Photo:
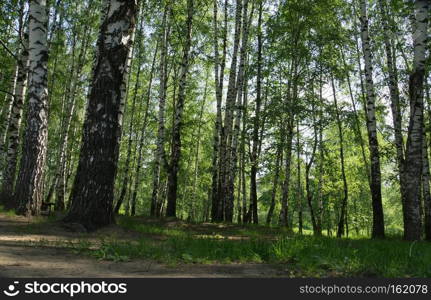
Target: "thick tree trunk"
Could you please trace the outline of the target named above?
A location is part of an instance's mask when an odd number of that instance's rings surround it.
[[[426,97],[428,105],[428,114],[429,118],[428,127],[424,124],[424,129],[425,135],[423,143],[427,144],[427,151],[426,153],[427,157],[427,161],[424,161],[424,164],[428,163],[428,168],[426,169],[428,172],[429,180],[431,179],[429,173],[429,164],[428,149],[431,149],[431,138],[428,139],[426,133],[430,132],[431,126],[431,105],[430,90],[430,86],[425,78],[425,83]],[[424,197],[424,216],[425,238],[427,241],[431,241],[431,197]],[[427,76],[424,77],[427,78]]]
[[[423,158],[422,185],[422,197],[424,205],[424,216],[425,238],[427,240],[431,240],[431,204],[430,181],[430,172],[429,163],[428,150],[426,130],[424,125],[423,132],[423,147],[422,152]]]
[[[186,95],[186,89],[187,77],[189,66],[191,44],[192,42],[192,29],[194,6],[193,0],[187,0],[187,17],[184,35],[185,35],[185,42],[183,50],[183,55],[181,63],[180,77],[179,80],[178,96],[175,108],[175,113],[172,133],[171,156],[169,165],[168,176],[167,206],[166,213],[166,217],[176,217],[177,192],[178,188],[178,175],[181,152],[181,132],[184,106]]]
[[[43,200],[43,179],[47,148],[47,108],[48,104],[47,73],[48,52],[47,45],[47,27],[48,19],[46,13],[47,9],[45,0],[31,0],[29,11],[29,74],[29,104],[27,114],[26,128],[23,141],[22,154],[19,173],[15,191],[15,202],[18,206],[17,213],[24,214],[38,215],[40,211],[40,206]]]
[[[409,80],[410,115],[406,148],[404,169],[405,173],[405,198],[403,202],[404,232],[404,239],[409,240],[419,240],[421,237],[421,224],[419,207],[422,166],[423,132],[423,113],[424,81],[426,54],[428,19],[428,0],[415,0],[415,19],[413,36],[414,56],[413,68]]]
[[[123,117],[127,76],[129,65],[129,57],[133,42],[133,36],[137,11],[137,1],[104,0],[105,7],[104,16],[101,26],[97,46],[96,60],[94,65],[91,89],[89,95],[86,117],[84,124],[81,150],[79,162],[71,197],[71,204],[70,211],[63,221],[80,223],[88,230],[93,230],[114,222],[113,205],[115,176],[116,176]]]
[[[375,104],[375,96],[374,85],[372,75],[372,65],[370,43],[366,2],[365,0],[361,0],[361,15],[360,19],[361,23],[361,36],[363,53],[365,64],[365,82],[367,98],[366,104],[367,116],[367,128],[370,152],[371,170],[371,182],[370,186],[372,199],[373,219],[373,223],[372,238],[384,238],[385,234],[383,209],[381,191],[381,179],[380,160],[376,121]]]

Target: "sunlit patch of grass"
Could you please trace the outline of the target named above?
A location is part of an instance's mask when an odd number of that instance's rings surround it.
[[[288,235],[285,231],[278,229],[278,235],[274,228],[266,228],[255,226],[247,226],[215,227],[210,229],[211,233],[205,233],[198,235],[193,230],[181,229],[174,230],[158,225],[147,226],[142,224],[136,228],[142,232],[162,234],[166,235],[166,240],[155,242],[149,238],[141,239],[138,243],[110,242],[102,244],[103,252],[96,252],[92,254],[100,258],[147,258],[170,264],[185,263],[271,263],[284,265],[288,268],[300,270],[303,275],[316,277],[327,276],[427,277],[431,276],[431,244],[427,242],[410,243],[402,240],[398,237],[391,237],[385,240],[372,240],[358,236],[351,238],[315,237],[311,235]],[[232,236],[248,236],[248,239],[231,239]]]
[[[16,214],[14,210],[6,210],[3,205],[0,205],[0,212],[5,215],[11,217],[16,216]]]
[[[337,239],[324,237],[296,236],[295,238],[289,239],[279,239],[273,246],[276,260],[283,261],[295,261],[301,269],[310,274],[318,273],[323,270],[332,271],[348,275],[362,276],[407,277],[417,276],[424,277],[429,277],[431,274],[431,244],[424,242],[415,243],[412,248],[412,243],[400,240],[380,240],[358,239],[354,240],[350,239]]]
[[[169,228],[156,223],[155,224],[145,223],[138,222],[137,220],[129,217],[120,217],[117,221],[118,225],[119,225],[126,229],[136,231],[144,234],[151,235],[172,236],[183,236],[188,234],[185,231],[177,228]]]

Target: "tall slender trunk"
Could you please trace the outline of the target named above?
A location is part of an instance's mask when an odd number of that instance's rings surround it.
[[[282,125],[287,127],[285,133],[286,138],[285,141],[285,150],[286,152],[285,157],[284,174],[284,178],[282,190],[281,208],[279,222],[280,226],[288,227],[288,213],[289,205],[288,201],[290,189],[290,174],[292,150],[293,128],[293,116],[291,115],[287,121],[287,125]]]
[[[296,123],[296,138],[297,158],[296,156],[297,164],[297,189],[296,193],[298,212],[298,233],[302,235],[303,233],[303,214],[302,195],[301,174],[301,164],[300,153],[301,149],[300,144],[300,135],[299,124],[299,120],[297,120]]]
[[[219,192],[220,173],[219,170],[220,160],[219,162],[220,154],[220,142],[222,127],[222,101],[223,91],[224,73],[227,51],[227,21],[228,17],[227,4],[227,0],[225,0],[224,7],[224,22],[223,39],[222,43],[223,47],[223,54],[221,62],[219,61],[218,38],[218,25],[217,21],[218,9],[217,0],[214,0],[213,20],[214,42],[214,68],[216,92],[216,102],[217,108],[215,126],[213,136],[212,170],[211,202],[211,219],[214,221],[222,221],[222,216],[218,213],[223,210],[219,207],[222,205],[221,200],[221,196]]]
[[[237,115],[235,119],[235,123],[233,135],[233,139],[231,149],[231,160],[230,164],[229,177],[229,190],[230,194],[228,196],[227,207],[226,205],[227,210],[225,213],[225,220],[231,223],[233,219],[234,201],[234,193],[233,195],[235,179],[237,171],[237,165],[238,157],[237,150],[241,131],[241,119],[243,119],[242,115],[244,115],[244,119],[246,119],[246,115],[245,107],[247,107],[248,100],[248,96],[247,83],[243,87],[242,85],[243,92],[238,94],[237,111]],[[247,75],[243,76],[247,78]],[[247,81],[247,79],[244,80]],[[245,124],[245,122],[242,123]]]
[[[56,194],[55,210],[60,211],[65,209],[65,198],[67,183],[66,165],[70,130],[72,124],[72,120],[76,110],[77,92],[79,85],[76,78],[80,77],[86,61],[85,57],[86,57],[90,40],[90,32],[91,30],[89,26],[85,26],[83,35],[84,39],[77,57],[78,61],[75,69],[75,60],[73,59],[69,81],[69,84],[66,89],[65,94],[65,105],[68,105],[64,119],[62,123],[62,127],[60,147],[58,162],[58,168],[54,182]],[[75,57],[75,42],[73,45],[72,56]],[[87,8],[90,9],[91,5]]]
[[[334,105],[335,112],[339,138],[340,155],[341,169],[343,184],[343,198],[341,202],[341,207],[339,219],[338,224],[337,237],[342,237],[345,233],[345,224],[347,212],[348,196],[348,188],[346,176],[345,171],[344,144],[344,139],[341,119],[340,117],[340,113],[337,100],[336,93],[335,85],[333,77],[331,75],[331,84],[333,93]]]
[[[136,100],[138,96],[138,91],[140,86],[141,68],[142,60],[143,56],[141,47],[142,48],[143,22],[144,16],[141,16],[138,29],[137,36],[139,38],[132,50],[132,57],[134,57],[134,53],[138,53],[137,66],[136,79],[135,84],[133,88],[132,105],[130,111],[130,116],[128,130],[129,136],[127,142],[127,146],[125,166],[120,186],[121,186],[120,193],[119,197],[117,201],[113,212],[117,214],[125,198],[130,177],[131,161],[132,152],[133,136],[134,122],[136,106]]]
[[[73,152],[75,151],[68,151],[66,155],[66,165],[65,170],[66,178],[65,182],[66,188],[69,186],[72,179],[72,175],[74,171],[75,170],[76,170],[75,166],[78,162],[77,155]],[[70,140],[69,149],[74,149],[78,148],[76,146],[79,141],[78,142],[77,135],[78,127],[74,126],[71,132]],[[66,210],[70,208],[70,201],[68,201],[66,206]]]
[[[250,157],[250,162],[251,166],[250,173],[250,201],[253,207],[252,214],[253,223],[258,224],[257,203],[257,186],[256,179],[258,168],[258,152],[260,119],[261,101],[262,64],[262,21],[263,1],[260,1],[259,6],[258,26],[257,41],[257,68],[256,89],[255,112],[253,123],[252,149]]]
[[[284,180],[282,189],[281,208],[279,218],[279,224],[290,229],[288,217],[289,213],[289,205],[288,201],[290,190],[290,181],[292,153],[292,145],[295,117],[292,107],[292,102],[296,100],[297,92],[296,93],[297,87],[297,66],[296,61],[297,60],[293,59],[290,68],[289,80],[288,82],[286,98],[283,104],[286,110],[285,112],[286,116],[283,121],[282,128],[283,136],[285,136],[285,149],[286,153],[285,156]],[[293,83],[293,93],[291,90]]]
[[[241,163],[242,163],[240,171],[241,180],[242,198],[242,223],[244,224],[249,222],[251,217],[248,211],[247,210],[247,199],[246,178],[245,174],[246,172],[245,168],[246,166],[246,151],[245,147],[246,141],[245,142],[246,134],[246,129],[245,122],[244,122],[242,130],[241,152]],[[247,108],[245,108],[245,115],[247,115]]]
[[[14,101],[15,96],[14,93],[16,89],[19,73],[20,68],[19,63],[19,58],[15,67],[13,79],[12,86],[10,90],[10,94],[6,98],[5,104],[2,111],[3,117],[2,115],[3,122],[0,123],[0,163],[1,173],[3,173],[3,164],[6,153],[7,143],[6,145],[7,139],[8,125],[9,125],[12,112],[12,108]]]
[[[143,123],[139,140],[138,149],[138,157],[136,165],[136,173],[134,177],[134,181],[132,194],[131,199],[131,206],[132,208],[136,206],[136,200],[140,182],[141,178],[141,173],[143,154],[143,150],[147,131],[149,108],[151,95],[151,91],[153,80],[153,75],[155,71],[155,67],[157,54],[158,50],[158,42],[154,53],[150,72],[150,76],[149,78],[145,96],[145,110],[143,118]]]
[[[6,94],[5,100],[1,107],[0,112],[0,173],[3,177],[1,191],[1,198],[7,206],[13,207],[12,199],[13,185],[15,180],[16,166],[16,162],[17,158],[13,152],[17,153],[18,146],[18,137],[15,133],[18,127],[18,134],[21,121],[22,109],[27,85],[28,65],[28,18],[25,17],[25,8],[26,0],[17,0],[18,26],[18,50],[19,54],[16,57],[8,48],[7,51],[16,59],[16,65],[10,94]],[[7,41],[11,32],[8,31],[14,30],[13,26],[10,26],[10,30],[6,30],[6,35],[2,37],[5,37]],[[2,46],[6,47],[2,41]]]
[[[315,159],[316,149],[317,151],[318,137],[318,133],[316,121],[313,114],[313,124],[314,138],[311,155],[309,160],[306,164],[305,175],[306,195],[312,223],[313,231],[314,235],[321,235],[320,229],[317,225],[315,210],[313,207],[313,195],[311,191],[310,172]],[[314,99],[312,105],[312,111],[315,111]],[[314,92],[313,89],[310,90]]]
[[[169,217],[176,217],[177,192],[178,188],[178,175],[181,152],[181,133],[183,113],[186,94],[186,87],[190,56],[190,51],[192,40],[192,29],[194,6],[193,0],[187,0],[187,17],[184,35],[186,39],[183,51],[183,55],[181,63],[181,68],[179,81],[178,96],[175,109],[175,114],[172,135],[171,155],[171,159],[169,164],[168,177],[167,205],[166,214]]]
[[[221,202],[218,206],[217,220],[224,220],[227,216],[224,214],[227,212],[229,213],[231,209],[228,205],[229,197],[230,193],[229,188],[230,172],[230,156],[231,152],[232,130],[235,109],[235,105],[238,94],[238,90],[236,86],[237,82],[237,75],[238,53],[239,48],[242,22],[241,23],[242,13],[242,0],[236,0],[235,26],[234,41],[230,70],[229,75],[224,123],[221,129],[219,164],[219,181],[218,194],[220,197],[219,201]]]
[[[322,232],[323,228],[322,223],[322,219],[324,211],[323,191],[323,187],[324,159],[324,155],[323,132],[323,127],[322,123],[323,123],[322,109],[320,109],[319,114],[319,142],[318,140],[319,146],[319,167],[318,184],[317,188],[318,192],[318,208],[316,212],[316,221],[317,233]],[[320,86],[320,98],[322,102],[322,83]]]
[[[159,201],[159,195],[161,171],[161,165],[166,158],[164,146],[165,138],[165,109],[166,103],[167,77],[167,56],[169,33],[168,16],[170,13],[170,8],[168,4],[166,4],[164,11],[162,23],[161,41],[160,64],[159,68],[160,76],[159,96],[158,119],[157,146],[155,156],[152,193],[151,201],[150,216],[157,216],[157,205]]]
[[[47,63],[48,59],[47,38],[47,27],[48,19],[46,13],[47,9],[45,0],[31,0],[29,11],[29,70],[30,74],[29,89],[29,104],[27,114],[26,128],[23,140],[22,155],[18,177],[14,196],[16,205],[18,206],[17,213],[24,214],[38,215],[40,211],[40,206],[43,200],[43,184],[44,168],[47,150],[47,120],[48,93],[47,86]]]
[[[365,83],[367,98],[366,104],[367,116],[367,128],[370,152],[371,170],[371,182],[370,187],[371,191],[373,215],[373,221],[372,238],[384,238],[385,234],[381,189],[381,180],[380,159],[376,120],[375,103],[376,96],[375,95],[372,73],[372,58],[370,46],[366,0],[360,0],[361,10],[361,14],[360,18],[361,24],[361,35],[362,47],[365,64]]]
[[[266,225],[270,225],[271,223],[275,206],[277,191],[279,183],[279,177],[281,164],[283,160],[283,151],[282,142],[279,142],[277,149],[275,167],[273,183],[271,194],[271,201],[266,220]]]
[[[63,221],[80,223],[88,230],[93,230],[114,222],[113,204],[114,192],[114,183],[118,165],[119,147],[121,137],[127,80],[130,64],[130,51],[132,47],[137,9],[136,1],[104,0],[104,11],[97,44],[96,60],[94,64],[92,81],[88,101],[86,116],[84,123],[81,149],[78,167],[71,196],[71,206],[69,212]]]
[[[395,50],[391,44],[390,35],[391,30],[389,26],[389,17],[385,1],[379,0],[379,6],[383,30],[382,31],[386,57],[386,63],[388,71],[387,84],[389,88],[390,94],[392,118],[393,122],[397,162],[399,174],[401,196],[404,200],[404,145],[402,133],[402,119],[400,105],[400,101],[398,83],[398,76],[395,62],[394,64],[395,54]]]
[[[368,183],[371,184],[370,171],[370,167],[367,160],[364,142],[362,135],[360,124],[359,116],[354,98],[353,93],[350,75],[347,64],[345,60],[345,56],[344,51],[345,50],[341,49],[341,53],[343,62],[343,65],[347,71],[346,72],[346,76],[348,88],[353,110],[355,123],[355,129],[356,133],[361,149],[362,158],[366,172],[368,180]]]
[[[243,143],[241,142],[240,150],[239,155],[239,159],[237,172],[238,176],[238,183],[236,188],[237,192],[236,201],[237,219],[237,223],[240,224],[242,223],[242,203],[241,205],[242,197],[242,192],[241,194],[242,188],[242,179],[243,179],[242,175],[242,171],[244,168],[244,162],[243,158],[242,145]]]
[[[420,199],[420,184],[422,169],[422,162],[423,156],[422,152],[423,146],[423,110],[424,84],[426,56],[428,20],[428,0],[415,0],[415,14],[413,38],[414,58],[413,68],[409,78],[410,113],[405,158],[405,164],[404,168],[405,176],[405,198],[403,202],[404,232],[404,239],[409,240],[419,240],[421,237],[421,224],[419,207]]]
[[[196,145],[196,149],[194,156],[195,160],[194,167],[194,174],[193,181],[191,198],[190,200],[193,205],[196,202],[198,185],[199,179],[199,164],[200,154],[201,138],[201,134],[203,122],[203,116],[207,98],[208,84],[209,73],[208,70],[206,72],[204,89],[202,97],[202,103],[199,114],[199,122],[198,129],[196,137],[197,138]]]
[[[18,154],[18,149],[20,141],[20,130],[24,103],[26,94],[29,62],[28,55],[28,31],[23,36],[22,43],[23,43],[18,62],[18,73],[16,85],[14,93],[14,99],[11,111],[10,121],[8,127],[8,131],[6,135],[8,140],[8,147],[5,166],[6,167],[3,178],[1,189],[2,198],[7,201],[6,206],[13,207],[13,203],[10,203],[14,189],[16,174]]]
[[[234,186],[237,167],[237,162],[238,158],[237,153],[238,143],[241,130],[240,131],[242,117],[244,120],[243,125],[246,121],[246,113],[245,108],[248,104],[248,74],[247,70],[248,60],[248,52],[247,54],[249,28],[250,24],[248,20],[248,0],[243,3],[242,42],[241,46],[239,67],[236,86],[237,92],[236,109],[235,107],[236,114],[235,121],[232,133],[230,148],[228,159],[229,163],[228,178],[228,182],[227,186],[229,193],[227,197],[225,213],[225,220],[232,223],[234,206]],[[253,216],[253,221],[257,224],[257,213],[255,219]],[[250,18],[253,14],[253,9],[250,15]]]

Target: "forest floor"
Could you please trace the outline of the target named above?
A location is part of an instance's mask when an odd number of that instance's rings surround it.
[[[364,277],[431,277],[431,242],[405,242],[396,237],[385,240],[370,240],[365,238],[345,239],[292,235],[279,228],[253,225],[244,226],[228,224],[216,224],[206,223],[194,224],[176,220],[162,220],[139,217],[127,217],[119,216],[115,224],[91,233],[82,232],[79,227],[65,226],[54,217],[29,218],[18,216],[11,212],[0,212],[0,277],[203,277],[207,278],[226,277],[343,277],[347,276]]]
[[[71,232],[69,228],[63,228],[59,223],[38,219],[29,219],[25,217],[10,214],[0,213],[0,277],[98,277],[102,278],[117,277],[202,277],[206,278],[229,277],[271,277],[285,275],[281,267],[268,264],[249,263],[243,264],[184,264],[168,265],[148,259],[119,260],[113,259],[99,259],[82,253],[83,248],[92,250],[100,248],[101,237],[119,241],[130,241],[137,237],[138,234],[114,225],[94,233]]]

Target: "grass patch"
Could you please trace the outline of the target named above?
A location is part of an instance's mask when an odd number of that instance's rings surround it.
[[[11,210],[6,210],[3,205],[0,205],[0,213],[1,213],[7,216],[11,217],[16,216],[16,214],[14,210],[13,209]]]
[[[295,262],[299,268],[303,269],[312,276],[319,274],[323,276],[328,272],[345,276],[414,277],[427,277],[431,276],[431,244],[426,242],[412,243],[396,239],[382,240],[356,239],[339,239],[323,237],[318,238],[309,236],[296,236],[295,238],[289,239],[281,239],[274,243],[273,248],[276,260],[281,261],[291,260]]]
[[[145,224],[123,219],[119,225],[147,234],[164,235],[165,239],[155,241],[146,235],[137,241],[131,242],[103,241],[100,248],[90,253],[101,259],[107,259],[121,261],[137,258],[153,259],[159,262],[171,264],[186,263],[267,263],[284,265],[289,269],[297,270],[301,275],[317,277],[326,276],[404,277],[431,277],[431,243],[425,242],[410,243],[395,237],[384,240],[372,240],[363,238],[349,239],[340,239],[325,237],[317,237],[306,235],[297,235],[289,236],[278,230],[278,236],[274,228],[260,228],[256,226],[235,226],[226,228],[222,227],[217,229],[211,228],[211,233],[222,237],[217,239],[203,235],[196,236],[200,231],[195,228],[167,228],[160,224]],[[226,235],[250,235],[248,240],[236,240],[228,239]]]
[[[290,276],[324,277],[328,276],[403,277],[431,277],[431,242],[405,242],[398,236],[393,236],[383,240],[372,240],[361,237],[339,239],[328,237],[316,237],[309,235],[290,234],[283,229],[258,225],[250,225],[244,226],[228,224],[191,224],[176,220],[162,220],[142,218],[118,217],[117,222],[123,229],[135,232],[128,239],[119,240],[114,237],[108,237],[102,232],[94,236],[101,243],[95,243],[85,239],[87,235],[77,242],[59,241],[57,246],[63,246],[73,250],[76,254],[87,254],[102,260],[125,261],[141,258],[151,260],[170,265],[185,263],[211,264],[218,263],[262,263],[277,264],[289,272]],[[56,220],[55,217],[38,219],[19,228],[24,232],[43,232],[47,224]],[[41,240],[38,245],[51,245],[53,243]]]
[[[159,220],[155,220],[154,223],[144,223],[140,222],[136,219],[130,217],[120,216],[117,219],[117,224],[126,229],[142,233],[146,235],[153,236],[163,236],[168,237],[181,236],[185,236],[189,233],[182,229],[165,227],[163,222]]]

